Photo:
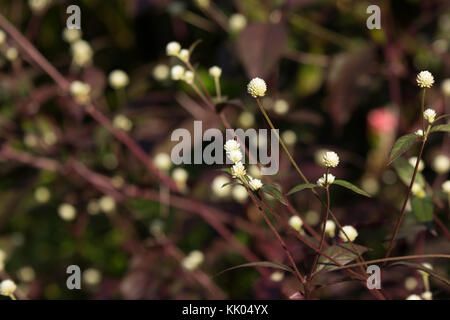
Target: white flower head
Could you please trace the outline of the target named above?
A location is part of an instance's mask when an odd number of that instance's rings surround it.
[[[288,102],[286,100],[282,99],[277,99],[274,103],[273,108],[274,112],[279,115],[284,115],[288,112],[290,107]]]
[[[59,205],[58,212],[60,218],[66,221],[70,221],[74,220],[77,214],[75,207],[70,204],[66,203]]]
[[[30,8],[33,12],[38,12],[46,8],[51,2],[51,0],[28,0],[28,4]]]
[[[41,203],[45,203],[48,202],[51,196],[51,194],[48,188],[46,187],[41,186],[36,189],[34,193],[34,196],[37,202]]]
[[[255,98],[264,96],[267,89],[266,83],[263,79],[256,77],[251,80],[248,84],[247,89],[249,94],[251,95]]]
[[[248,193],[246,188],[240,185],[237,185],[232,188],[232,195],[233,199],[241,203],[245,202],[248,197]]]
[[[71,94],[77,103],[81,104],[85,104],[90,101],[90,95],[91,89],[90,85],[81,81],[76,80],[72,82],[69,89]]]
[[[425,110],[423,114],[424,119],[428,121],[431,125],[435,120],[436,115],[436,111],[430,108],[429,108]]]
[[[450,180],[445,181],[442,185],[442,188],[444,192],[445,193],[450,195]]]
[[[173,42],[169,42],[166,46],[166,52],[168,56],[176,56],[180,53],[181,47],[181,46],[178,42],[172,41]]]
[[[172,67],[171,72],[171,76],[172,80],[178,81],[176,80],[182,80],[184,77],[185,69],[184,67],[179,65],[176,65]]]
[[[114,199],[112,197],[108,196],[103,196],[98,200],[99,208],[105,213],[111,213],[115,211],[116,207],[116,203]]]
[[[6,39],[6,33],[4,31],[0,29],[0,46],[1,46],[5,43]]]
[[[335,176],[331,174],[328,174],[328,177],[325,173],[322,177],[317,180],[317,185],[320,186],[324,187],[325,185],[326,180],[327,180],[327,184],[329,185],[333,183],[335,179]]]
[[[204,256],[202,252],[198,250],[195,250],[190,253],[183,259],[182,264],[183,268],[184,268],[189,271],[192,271],[196,269],[202,264],[204,260]]]
[[[172,162],[170,156],[166,153],[162,153],[164,152],[160,153],[159,153],[155,156],[154,161],[155,165],[158,169],[166,171],[170,169],[172,165]]]
[[[233,177],[236,178],[243,178],[246,174],[246,170],[242,162],[237,162],[236,164],[232,166],[231,171]]]
[[[108,78],[110,86],[114,88],[115,89],[120,89],[126,87],[129,83],[129,78],[127,74],[124,71],[120,70],[114,70],[109,74],[109,78]]]
[[[441,86],[443,94],[448,97],[450,96],[450,78],[448,78],[443,81]]]
[[[334,238],[335,234],[336,226],[335,222],[332,220],[328,220],[326,221],[325,230],[326,234],[331,238]]]
[[[5,54],[5,58],[6,57],[8,61],[13,62],[18,58],[18,50],[14,47],[10,47],[6,50]]]
[[[418,157],[412,157],[408,159],[409,164],[414,168],[416,166],[417,158]],[[425,169],[425,164],[422,159],[419,161],[418,170],[419,171],[423,171],[424,167]]]
[[[213,67],[209,68],[209,72],[210,76],[212,76],[214,78],[220,78],[222,73],[222,69],[220,67],[216,66],[211,66]]]
[[[416,80],[419,87],[424,88],[431,88],[434,83],[434,78],[432,74],[428,71],[421,71],[417,76]]]
[[[165,64],[159,64],[154,67],[153,72],[152,74],[155,79],[159,81],[163,81],[168,79],[170,72],[170,71],[169,67]]]
[[[1,295],[10,296],[14,293],[17,287],[15,283],[11,280],[7,279],[8,280],[3,280],[0,284],[0,293]]]
[[[423,295],[421,295],[424,300],[432,300],[432,292],[428,291],[426,291],[421,294]]]
[[[230,31],[234,33],[238,33],[243,30],[246,26],[247,24],[247,20],[245,16],[241,14],[237,13],[233,14],[232,14],[229,19],[229,25]]]
[[[288,222],[291,227],[297,231],[300,231],[303,225],[303,223],[299,216],[291,216]]]
[[[297,140],[297,136],[295,132],[291,130],[287,130],[283,132],[281,136],[282,136],[282,140],[284,141],[287,146],[291,146],[295,145],[295,144]]]
[[[228,140],[227,140],[224,146],[225,151],[229,153],[229,152],[237,150],[240,150],[240,145],[236,140],[232,139]]]
[[[73,58],[73,63],[79,67],[83,67],[88,65],[92,62],[93,52],[93,51],[90,45],[87,41],[81,39],[76,41],[71,44],[71,50]]]
[[[248,111],[245,111],[241,113],[238,119],[239,125],[240,125],[244,128],[248,128],[253,126],[255,122],[255,119],[254,114]]]
[[[407,300],[421,300],[423,299],[419,296],[415,294],[412,294],[405,299]]]
[[[234,163],[240,162],[242,160],[243,156],[242,152],[239,150],[233,150],[229,152],[227,152],[227,154],[228,158]]]
[[[339,159],[338,155],[335,152],[329,151],[325,153],[325,154],[323,157],[323,163],[324,163],[326,167],[336,167],[339,163]]]
[[[277,271],[273,272],[270,276],[270,280],[274,282],[280,282],[284,279],[284,275],[283,273],[279,271]]]
[[[440,174],[444,174],[450,171],[450,159],[447,155],[441,154],[439,154],[434,158],[432,163],[432,167],[434,171]]]
[[[188,62],[190,57],[190,53],[188,49],[181,49],[178,56],[179,56],[180,60],[182,60],[184,62]]]
[[[343,229],[339,231],[339,236],[342,241],[346,242],[349,240],[352,242],[357,238],[358,234],[357,230],[352,226],[348,225],[341,228]],[[346,236],[346,234],[348,236],[348,240]]]
[[[194,74],[193,72],[188,70],[187,72],[186,70],[183,76],[183,80],[187,83],[191,85],[193,84],[194,80]]]
[[[249,178],[249,184],[252,190],[256,191],[260,189],[263,185],[261,181],[261,180],[255,178],[255,179],[250,176],[248,176]]]
[[[85,270],[82,275],[84,283],[85,283],[90,286],[94,286],[100,283],[102,279],[102,275],[100,271],[94,268],[89,268]]]
[[[416,136],[423,137],[424,135],[424,133],[422,129],[418,129],[415,133]]]
[[[230,182],[230,180],[227,176],[223,175],[218,176],[213,179],[212,183],[212,189],[215,195],[219,197],[225,197],[229,195],[231,191],[230,187],[224,186],[226,187],[222,187],[226,184]]]
[[[113,120],[113,126],[121,130],[127,131],[127,132],[131,130],[133,126],[133,124],[131,120],[129,118],[122,114],[119,114],[115,116]]]
[[[79,29],[71,29],[65,28],[63,31],[63,38],[66,42],[71,43],[81,39],[82,35],[82,31]]]

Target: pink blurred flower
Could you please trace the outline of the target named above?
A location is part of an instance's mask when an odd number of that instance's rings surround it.
[[[391,110],[381,107],[373,110],[369,112],[367,119],[368,125],[370,129],[376,133],[380,133],[380,134],[393,132],[396,128],[397,124],[397,118]]]

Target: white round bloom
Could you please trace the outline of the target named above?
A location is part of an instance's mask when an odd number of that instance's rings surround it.
[[[212,76],[214,78],[220,78],[222,73],[222,69],[220,67],[216,66],[213,66],[209,68],[209,72],[210,76]]]
[[[71,43],[81,39],[82,35],[82,31],[79,29],[71,29],[65,28],[63,31],[63,38],[66,42]]]
[[[4,250],[0,249],[0,261],[3,262],[5,261],[7,256]]]
[[[29,0],[28,3],[28,4],[30,8],[33,12],[37,12],[42,10],[48,6],[51,2],[51,0]]]
[[[358,234],[357,230],[352,226],[348,225],[341,228],[343,229],[339,231],[339,236],[341,240],[345,242],[349,240],[352,242],[357,238]],[[346,234],[348,236],[348,240],[346,236]]]
[[[279,271],[277,271],[273,272],[270,276],[270,280],[274,282],[280,282],[284,279],[284,275],[283,273]]]
[[[260,169],[256,165],[252,165],[250,166],[249,167],[249,171],[250,175],[257,178],[261,178],[262,176]]]
[[[204,260],[204,256],[202,252],[201,251],[195,250],[190,253],[183,259],[182,264],[183,268],[184,268],[189,271],[192,271],[196,269],[202,264]]]
[[[186,187],[186,183],[188,179],[188,173],[185,169],[181,168],[176,168],[172,173],[172,177],[179,189],[185,189]]]
[[[115,116],[113,120],[113,126],[118,129],[123,130],[128,132],[129,131],[132,129],[133,125],[132,121],[124,115],[123,114],[119,114]]]
[[[325,154],[323,157],[323,162],[326,167],[336,167],[339,163],[339,158],[338,156],[335,152],[329,151],[325,153]]]
[[[171,168],[172,164],[172,162],[170,156],[166,153],[159,153],[155,156],[154,161],[155,165],[158,169],[163,170],[168,170]]]
[[[430,291],[426,291],[421,294],[423,295],[421,295],[424,300],[432,300],[432,293]]]
[[[48,188],[44,187],[39,187],[35,190],[34,195],[34,196],[37,202],[41,203],[45,203],[49,201],[51,194]]]
[[[450,195],[450,180],[445,181],[442,185],[442,188],[444,192],[445,193]]]
[[[24,282],[30,282],[34,280],[35,276],[35,272],[33,268],[29,266],[26,266],[22,267],[18,270],[17,275],[20,280]]]
[[[413,294],[409,296],[405,299],[408,300],[421,300],[423,299],[419,296],[415,294]]]
[[[79,67],[83,67],[88,65],[92,62],[93,52],[93,51],[90,45],[87,41],[83,40],[78,40],[74,42],[73,42],[71,46],[71,50],[73,58],[73,63]]]
[[[12,62],[16,60],[18,57],[18,50],[14,47],[10,47],[6,50],[5,54],[5,58],[6,57],[8,61]]]
[[[3,280],[0,284],[0,293],[1,295],[10,296],[14,293],[17,288],[16,284],[11,280],[7,279],[8,280]]]
[[[181,47],[181,46],[178,42],[172,41],[173,42],[169,42],[166,46],[166,52],[168,56],[176,56],[180,53]]]
[[[316,211],[312,210],[308,210],[305,214],[305,218],[304,219],[305,223],[313,227],[319,224],[320,220],[320,216],[319,215]]]
[[[449,95],[450,97],[450,78],[448,78],[443,81],[441,86],[443,94],[448,97]]]
[[[246,188],[240,185],[237,185],[232,188],[232,195],[233,199],[239,202],[245,202],[245,201],[248,197],[248,193]]]
[[[188,49],[182,49],[179,53],[179,58],[184,62],[188,62],[190,57],[190,53]]]
[[[215,177],[213,181],[212,182],[212,189],[215,195],[219,197],[225,197],[229,195],[232,189],[226,186],[224,187],[222,186],[230,182],[230,180],[227,176],[221,175],[216,177]]]
[[[230,31],[234,33],[238,33],[243,30],[246,26],[247,24],[247,20],[245,16],[241,14],[237,13],[233,14],[232,14],[229,19],[229,25]]]
[[[71,221],[75,219],[77,213],[75,207],[70,204],[66,203],[59,205],[58,212],[60,218],[66,221]]]
[[[273,108],[274,112],[279,115],[283,115],[287,113],[289,110],[289,104],[286,100],[282,99],[277,99],[274,103]]]
[[[423,114],[425,120],[427,120],[431,125],[435,120],[436,114],[435,110],[429,108],[425,110]]]
[[[255,191],[259,190],[263,185],[261,181],[262,180],[257,179],[253,179],[251,176],[247,176],[249,177],[249,184],[252,190],[253,189]]]
[[[424,133],[422,129],[417,129],[419,130],[415,131],[415,135],[421,137],[425,136],[424,135]]]
[[[163,221],[159,219],[154,219],[156,220],[152,221],[149,227],[149,232],[155,237],[161,236],[164,232],[164,221]]]
[[[199,8],[204,9],[209,7],[210,5],[210,0],[195,0],[195,3]]]
[[[431,88],[434,83],[434,78],[432,74],[428,71],[421,71],[417,76],[416,80],[419,87],[424,88]]]
[[[297,216],[291,216],[288,222],[291,227],[297,231],[300,231],[303,225],[303,221]]]
[[[236,140],[230,139],[231,140],[227,140],[224,146],[225,151],[228,152],[234,151],[236,150],[240,150],[240,145]]]
[[[440,174],[444,174],[450,171],[450,159],[447,155],[441,154],[439,154],[434,158],[432,163],[432,167],[434,171]]]
[[[423,190],[422,186],[417,183],[414,183],[411,189],[412,194],[420,198],[424,198],[426,195],[425,191]]]
[[[254,97],[255,98],[264,96],[267,89],[267,87],[265,81],[262,79],[257,77],[255,78],[254,78],[249,82],[247,87],[248,93]]]
[[[243,178],[246,174],[246,170],[242,162],[237,162],[236,164],[232,166],[231,171],[233,177],[236,178]]]
[[[167,80],[169,76],[170,71],[169,67],[165,64],[159,64],[155,66],[153,70],[153,76],[156,80],[161,81]]]
[[[194,74],[193,72],[188,70],[187,72],[186,70],[183,76],[183,80],[187,83],[192,85],[194,81]]]
[[[70,92],[71,94],[74,98],[76,102],[80,104],[84,104],[90,101],[90,95],[91,89],[90,85],[81,81],[76,80],[71,83],[70,88]]]
[[[129,83],[129,79],[128,74],[121,70],[114,70],[109,74],[109,78],[108,78],[110,86],[115,89],[120,89],[126,87]]]
[[[5,43],[6,39],[6,33],[2,30],[0,30],[0,46],[1,46]]]
[[[114,199],[112,197],[108,196],[104,196],[100,198],[98,202],[99,206],[100,209],[105,213],[110,213],[116,210],[116,203]]]
[[[100,271],[94,268],[89,268],[85,270],[82,275],[84,283],[88,284],[86,285],[94,286],[100,283],[102,278],[102,275]]]
[[[242,160],[243,156],[242,152],[239,150],[234,150],[232,151],[227,153],[228,158],[234,163],[240,162]]]
[[[409,277],[405,279],[405,283],[404,284],[406,289],[410,291],[412,291],[417,287],[418,283],[418,281],[413,277]]]
[[[253,126],[255,122],[255,119],[253,113],[246,111],[242,113],[241,113],[238,119],[239,124],[244,128],[248,128]]]
[[[334,238],[335,236],[336,225],[334,221],[332,220],[327,220],[325,226],[325,231],[326,233],[329,237]]]
[[[416,166],[417,158],[418,157],[412,157],[408,159],[409,164],[414,168]],[[423,171],[423,170],[425,167],[425,165],[422,159],[419,161],[418,170],[419,171]]]
[[[326,179],[328,184],[332,184],[334,182],[335,178],[335,176],[331,174],[328,174],[328,177],[325,173],[322,177],[317,180],[317,185],[322,187],[325,186]]]
[[[172,67],[171,72],[171,76],[172,80],[178,81],[176,80],[182,80],[184,76],[185,70],[184,66],[176,65]]]
[[[283,141],[284,141],[286,145],[291,146],[295,145],[295,144],[297,140],[297,136],[295,132],[291,130],[287,130],[283,132],[281,136]]]

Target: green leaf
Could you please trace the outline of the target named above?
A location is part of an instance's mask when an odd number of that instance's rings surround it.
[[[422,270],[426,272],[432,277],[440,281],[441,281],[448,286],[450,286],[450,281],[448,280],[443,276],[430,269],[423,266],[423,265],[407,262],[395,262],[397,263],[390,264],[389,267],[400,265],[403,265],[411,267],[417,269]]]
[[[412,197],[411,202],[411,204],[412,210],[414,214],[420,222],[429,222],[433,221],[433,202],[431,198],[429,197],[420,198],[418,197]]]
[[[396,159],[409,149],[417,140],[417,136],[414,134],[409,134],[401,137],[396,141],[392,149],[390,156],[389,155],[388,165],[390,164]]]
[[[221,188],[223,188],[229,185],[239,185],[244,186],[244,184],[240,182],[234,181],[230,182],[229,182],[222,185]]]
[[[406,186],[410,185],[414,170],[414,167],[406,160],[402,158],[398,158],[393,164],[395,170],[402,181]],[[420,172],[417,172],[415,180],[415,184],[416,183],[423,188],[425,186],[425,182],[424,178]]]
[[[301,191],[305,189],[311,189],[317,186],[316,184],[308,183],[304,184],[300,184],[291,189],[287,194],[288,195],[290,195],[297,192]]]
[[[329,247],[323,251],[326,254],[342,265],[346,265],[354,260],[360,255],[369,249],[366,247],[348,242],[346,243],[335,245]],[[339,267],[333,262],[321,255],[316,266],[315,273],[321,271],[331,271]]]
[[[372,196],[365,191],[356,186],[349,182],[344,180],[343,180],[338,179],[334,181],[333,184],[336,184],[351,190],[357,193],[367,197],[371,197]]]
[[[450,132],[450,124],[445,124],[443,125],[437,125],[432,127],[430,131],[431,132]]]
[[[260,189],[264,192],[274,197],[282,203],[282,204],[287,205],[287,204],[280,191],[273,187],[268,185],[262,185],[264,186]]]
[[[258,261],[260,262],[255,262],[247,263],[232,267],[224,270],[215,275],[214,277],[216,277],[226,272],[237,269],[241,268],[250,267],[269,267],[279,269],[290,272],[294,274],[294,270],[288,266],[281,264],[268,261]]]

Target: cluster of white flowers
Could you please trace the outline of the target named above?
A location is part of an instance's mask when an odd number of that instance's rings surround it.
[[[252,178],[249,174],[248,176],[249,180],[249,184],[251,188],[255,191],[259,190],[263,185],[260,179]]]
[[[197,250],[195,250],[191,252],[183,259],[182,264],[183,268],[189,271],[192,271],[196,269],[203,263],[204,259],[204,255],[201,251]]]
[[[428,121],[431,125],[435,120],[436,115],[436,111],[430,108],[429,108],[425,110],[423,114],[424,119]]]
[[[70,88],[70,92],[73,97],[77,103],[81,104],[85,104],[89,102],[90,100],[90,95],[91,89],[90,85],[81,81],[76,80],[71,83]]]
[[[337,154],[337,153],[331,151],[327,151],[323,157],[323,162],[326,167],[336,167],[339,163],[339,158]]]
[[[171,72],[171,76],[172,80],[177,81],[182,80],[191,85],[194,83],[194,77],[195,77],[193,72],[189,70],[186,70],[183,66],[179,65],[176,65],[172,67]]]
[[[345,242],[350,241],[352,242],[357,238],[358,234],[357,230],[352,226],[348,225],[341,228],[343,229],[339,231],[339,236],[341,240]],[[348,240],[347,238],[348,236]]]
[[[16,284],[11,280],[7,279],[8,280],[3,280],[0,284],[0,294],[3,295],[8,296],[12,296],[17,288]]]
[[[256,77],[251,80],[248,84],[247,88],[248,92],[252,97],[256,98],[264,96],[267,89],[266,83],[263,79]]]
[[[428,71],[421,71],[417,76],[416,80],[419,87],[424,88],[430,88],[433,86],[434,82],[434,78],[432,74]]]
[[[127,73],[122,70],[114,70],[109,74],[108,81],[111,87],[117,90],[126,87],[129,83],[129,78],[127,74]]]
[[[172,56],[176,57],[182,61],[184,62],[188,62],[190,58],[190,51],[187,49],[182,49],[181,45],[177,42],[175,41],[171,41],[173,42],[169,42],[166,46],[166,53],[168,56]]]
[[[335,179],[335,176],[331,174],[324,174],[323,177],[319,178],[316,183],[319,186],[324,187],[333,183]]]
[[[119,114],[115,116],[113,120],[113,126],[116,128],[127,132],[131,130],[133,126],[133,124],[131,120],[129,118],[122,114]]]

